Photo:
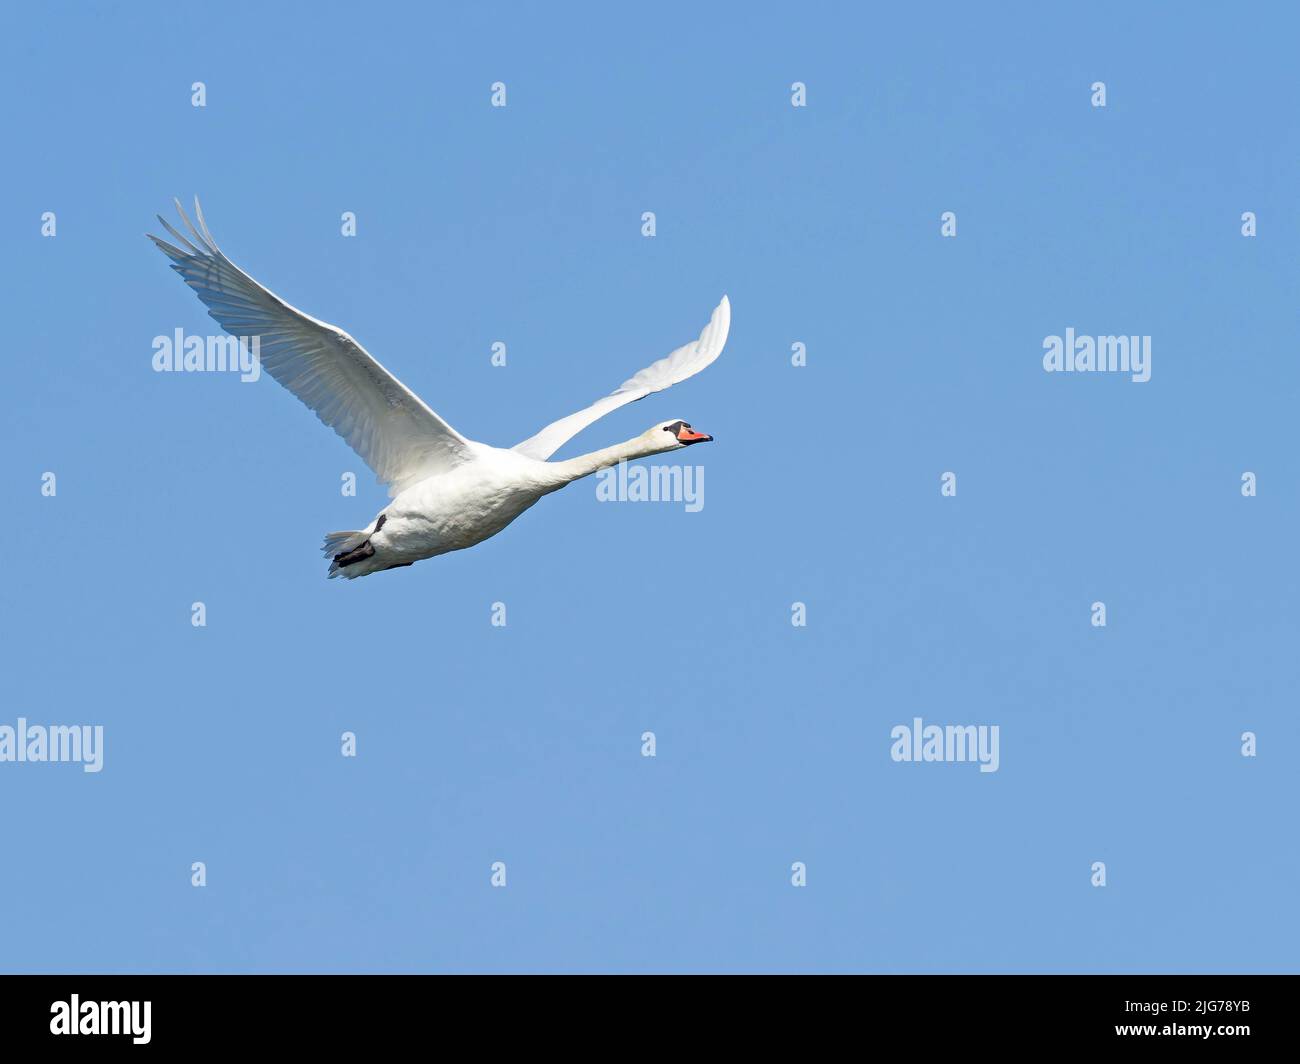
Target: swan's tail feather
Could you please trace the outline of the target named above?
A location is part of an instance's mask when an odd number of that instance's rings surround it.
[[[326,535],[322,548],[322,553],[332,560],[327,576],[332,579],[340,575],[350,578],[361,573],[348,573],[347,568],[355,562],[374,555],[374,548],[369,542],[369,533],[364,530],[360,531],[350,530],[331,532]]]
[[[332,557],[338,554],[347,552],[361,545],[368,537],[367,532],[353,530],[349,531],[337,531],[328,533],[325,537],[322,549],[323,554]]]

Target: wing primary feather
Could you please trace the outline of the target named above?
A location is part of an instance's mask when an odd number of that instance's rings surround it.
[[[160,215],[156,215],[158,221],[162,224],[164,228],[193,254],[200,254],[199,249],[192,244],[186,237],[177,230],[164,218]]]
[[[169,243],[151,234],[146,234],[161,250],[171,258],[177,260],[183,260],[186,256],[186,252],[180,250]],[[179,272],[183,272],[183,267],[173,262],[171,268]]]
[[[198,222],[208,246],[215,252],[220,253],[219,247],[212,236],[206,224],[198,196],[196,195],[194,201],[195,214]]]
[[[173,201],[180,216],[196,242],[203,244],[202,238],[186,213],[179,199],[174,196]]]

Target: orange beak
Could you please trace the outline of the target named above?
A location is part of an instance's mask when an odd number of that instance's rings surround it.
[[[678,431],[676,435],[677,440],[684,444],[691,444],[701,442],[711,442],[714,438],[709,435],[697,432],[683,425]]]

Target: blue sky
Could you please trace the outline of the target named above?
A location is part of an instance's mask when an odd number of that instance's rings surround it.
[[[1297,590],[1296,306],[1300,229],[1294,16],[1244,5],[1213,13],[1173,5],[999,6],[569,7],[505,5],[45,5],[14,13],[0,50],[7,144],[0,251],[8,314],[3,479],[7,521],[0,721],[104,726],[104,767],[1,763],[3,971],[1295,971]],[[705,506],[597,502],[592,480],[568,487],[477,548],[347,584],[325,579],[320,536],[369,522],[386,498],[357,458],[274,381],[151,371],[152,337],[213,324],[142,233],[196,192],[222,249],[289,302],[344,328],[467,437],[507,446],[588,403],[698,332],[723,292],[734,304],[728,349],[703,375],[600,420],[560,452],[577,455],[680,416],[717,437],[688,455],[705,469]],[[889,730],[918,716],[931,723],[998,725],[1001,766],[893,763]],[[1151,336],[1152,379],[1043,372],[1043,338],[1065,332]],[[340,496],[343,472],[358,473],[358,497]],[[356,212],[358,236],[340,236],[341,212]]]

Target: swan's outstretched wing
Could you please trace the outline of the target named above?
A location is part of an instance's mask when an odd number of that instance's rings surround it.
[[[351,336],[290,306],[233,264],[213,242],[196,197],[197,230],[177,200],[175,205],[191,236],[186,238],[159,215],[159,221],[181,246],[150,236],[225,331],[235,336],[260,337],[260,364],[350,445],[394,495],[423,478],[448,469],[472,457],[467,441],[374,359]]]
[[[513,450],[529,457],[546,460],[569,439],[601,417],[626,404],[667,388],[703,370],[720,355],[727,339],[730,322],[730,301],[724,296],[697,340],[683,346],[638,372],[615,391],[585,409],[552,423],[530,438],[516,445]]]

